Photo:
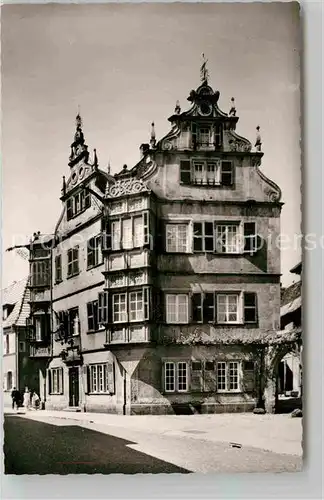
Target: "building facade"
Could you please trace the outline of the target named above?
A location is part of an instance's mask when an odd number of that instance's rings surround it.
[[[66,408],[127,414],[250,411],[259,404],[263,389],[260,374],[262,369],[256,347],[258,341],[280,328],[280,251],[275,242],[280,233],[281,193],[279,187],[260,171],[262,155],[259,128],[255,145],[235,132],[238,119],[233,98],[229,113],[222,112],[218,104],[220,94],[208,84],[206,70],[202,67],[202,84],[189,94],[190,109],[182,113],[179,102],[170,118],[171,130],[166,136],[157,142],[153,123],[150,143],[140,145],[140,162],[130,169],[126,167],[114,177],[98,168],[96,154],[90,163],[79,116],[74,141],[71,146],[70,174],[67,182],[63,181],[62,200],[63,209],[52,239],[50,274],[51,355],[46,366],[46,408]]]
[[[3,390],[4,406],[10,406],[12,402],[11,397],[11,393],[14,387],[23,393],[25,386],[32,387],[36,385],[34,379],[34,367],[29,357],[26,320],[29,315],[29,300],[28,279],[26,278],[14,283],[2,291],[2,323],[3,345],[3,355],[2,359],[3,371]]]

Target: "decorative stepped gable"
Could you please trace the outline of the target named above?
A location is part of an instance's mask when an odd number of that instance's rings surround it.
[[[183,157],[218,157],[218,161],[225,160],[234,161],[237,167],[251,167],[253,171],[249,175],[252,192],[246,193],[247,199],[253,199],[257,201],[280,202],[281,196],[281,191],[278,185],[272,181],[259,169],[263,155],[260,128],[256,126],[256,140],[253,146],[249,140],[237,134],[236,128],[239,118],[236,114],[235,100],[232,96],[228,113],[223,112],[219,106],[220,91],[214,91],[208,82],[208,72],[206,68],[206,60],[204,60],[201,70],[201,85],[195,90],[191,90],[188,99],[192,106],[186,111],[182,112],[178,100],[174,112],[168,119],[171,124],[171,130],[161,139],[156,142],[154,123],[152,129],[150,143],[140,145],[141,159],[131,170],[127,171],[128,177],[136,177],[149,182],[153,191],[156,177],[159,176],[159,169],[164,168],[166,157],[171,155]],[[210,131],[203,143],[202,140],[203,134],[198,135],[203,127],[208,127]],[[122,172],[117,177],[127,174]],[[161,184],[160,180],[156,181]],[[256,187],[255,191],[253,183]]]

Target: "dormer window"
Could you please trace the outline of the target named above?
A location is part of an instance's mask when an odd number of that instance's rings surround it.
[[[211,131],[210,127],[200,127],[198,130],[198,144],[201,146],[209,146],[211,142]]]
[[[222,123],[208,124],[200,124],[192,122],[191,127],[191,147],[195,150],[219,150],[222,148],[223,138],[223,127]]]
[[[89,192],[85,190],[78,191],[79,192],[67,199],[67,219],[69,220],[78,215],[85,210],[91,206],[91,197]]]

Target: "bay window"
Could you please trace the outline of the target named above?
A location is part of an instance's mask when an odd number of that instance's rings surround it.
[[[130,321],[140,321],[144,319],[143,297],[143,293],[144,292],[140,291],[129,292],[129,317]]]
[[[50,283],[50,264],[49,260],[46,260],[42,261],[36,261],[32,262],[31,267],[31,278],[32,286],[48,286]]]
[[[113,308],[113,321],[114,323],[125,322],[127,321],[127,308],[126,297],[126,293],[121,293],[123,294],[113,294],[113,304],[112,302]]]
[[[149,244],[150,240],[149,229],[149,217],[148,212],[144,212],[140,215],[134,215],[110,221],[108,219],[104,229],[104,250],[118,250],[136,248]]]

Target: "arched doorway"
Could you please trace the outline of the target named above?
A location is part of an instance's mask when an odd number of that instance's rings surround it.
[[[302,386],[301,348],[297,342],[295,343],[269,347],[266,358],[266,364],[267,380],[265,390],[265,400],[266,410],[270,413],[288,413],[297,408],[301,408]]]

